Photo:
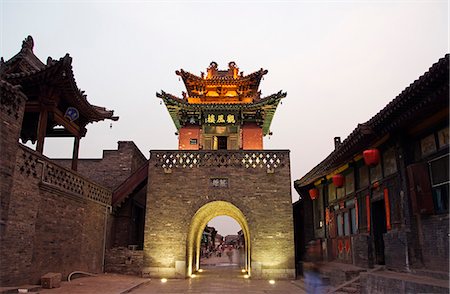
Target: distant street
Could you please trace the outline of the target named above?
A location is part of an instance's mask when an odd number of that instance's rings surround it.
[[[244,266],[244,255],[239,253],[239,250],[233,248],[232,253],[232,257],[231,264],[226,253],[227,252],[223,252],[220,257],[219,257],[214,254],[211,257],[207,258],[201,258],[200,263],[202,267],[202,265],[209,266],[231,266],[229,265],[240,266],[242,269]]]

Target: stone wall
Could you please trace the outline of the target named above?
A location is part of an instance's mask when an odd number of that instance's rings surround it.
[[[351,237],[352,241],[353,252],[352,260],[353,258],[353,264],[359,267],[368,268],[373,266],[372,239],[369,235],[365,234],[359,234]]]
[[[422,249],[422,256],[424,265],[427,269],[439,271],[449,271],[449,214],[442,214],[444,215],[426,216],[422,217],[421,223],[422,225],[422,237],[423,243],[421,247]]]
[[[378,293],[396,293],[400,294],[409,293],[449,293],[448,280],[442,280],[430,278],[426,278],[409,274],[386,271],[381,272],[361,273],[360,276],[361,293],[375,294]]]
[[[95,184],[73,172],[65,169],[53,163],[46,157],[16,142],[18,149],[15,162],[15,169],[10,197],[9,214],[5,227],[0,246],[0,282],[1,286],[39,283],[40,277],[48,272],[60,272],[64,279],[70,272],[78,270],[97,273],[102,271],[106,226],[109,216],[109,211],[108,207],[111,203],[112,192]]]
[[[87,178],[108,188],[113,190],[132,174],[136,170],[148,160],[145,157],[132,141],[118,141],[118,150],[104,150],[103,155],[101,159],[79,159],[78,164],[78,172]],[[71,159],[53,159],[53,161],[67,168],[71,168]]]
[[[117,273],[131,275],[140,275],[142,271],[143,265],[143,258],[144,254],[142,250],[131,250],[125,247],[118,247],[107,250],[106,254],[105,265],[105,272],[112,273]]]
[[[248,224],[251,246],[252,278],[295,278],[293,227],[289,156],[288,151],[209,151],[152,151],[150,160],[144,247],[145,272],[154,277],[175,277],[177,273],[184,277],[188,262],[186,254],[187,235],[195,215],[204,205],[217,201],[230,203],[239,209]],[[220,178],[224,181],[213,181]]]
[[[406,271],[409,266],[409,260],[408,262],[409,254],[407,258],[409,240],[405,231],[393,230],[389,231],[383,235],[384,242],[385,264],[388,269],[393,269],[397,270]]]

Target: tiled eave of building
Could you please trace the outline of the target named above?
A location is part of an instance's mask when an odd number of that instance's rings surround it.
[[[189,82],[201,84],[205,83],[219,83],[223,82],[228,83],[232,82],[234,84],[240,83],[245,84],[254,81],[260,81],[263,75],[267,74],[268,72],[267,70],[261,69],[248,75],[244,76],[239,76],[236,78],[230,75],[216,75],[209,78],[202,78],[189,72],[180,69],[179,71],[175,71],[177,75],[181,76],[184,82]]]
[[[196,86],[203,86],[205,87],[209,85],[218,86],[225,86],[229,85],[238,86],[249,86],[256,93],[259,87],[262,77],[269,72],[263,69],[260,70],[245,76],[239,76],[236,78],[230,75],[217,75],[210,78],[205,79],[185,71],[182,68],[180,71],[176,71],[176,74],[182,77],[183,81],[190,97],[193,95],[192,88]]]
[[[2,78],[14,85],[21,85],[24,90],[29,86],[46,84],[56,88],[61,92],[68,104],[78,109],[81,116],[85,117],[88,122],[94,122],[109,119],[116,120],[119,118],[113,116],[114,111],[110,110],[107,110],[103,107],[96,106],[89,103],[85,94],[77,87],[72,68],[72,58],[67,54],[59,60],[53,60],[40,69],[28,71],[28,72],[5,74]]]
[[[374,142],[389,133],[404,128],[410,123],[427,114],[428,109],[436,110],[443,109],[449,105],[449,55],[447,55],[436,63],[424,74],[415,81],[403,91],[385,107],[369,120],[365,123],[359,124],[343,142],[321,162],[300,179],[295,181],[294,185],[296,189],[309,185],[331,173],[342,165],[352,160],[356,154],[362,153],[363,149],[370,146]]]
[[[279,92],[266,97],[262,98],[256,102],[252,103],[238,104],[240,103],[221,104],[217,103],[199,104],[189,103],[185,100],[165,92],[161,90],[161,93],[156,93],[157,97],[163,100],[175,125],[178,130],[181,128],[181,124],[179,114],[182,111],[199,113],[202,111],[255,111],[262,110],[264,114],[264,119],[262,127],[263,129],[263,134],[266,135],[269,133],[271,122],[277,107],[282,98],[286,97],[287,93],[280,91]]]

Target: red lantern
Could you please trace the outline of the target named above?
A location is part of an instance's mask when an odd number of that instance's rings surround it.
[[[378,149],[370,149],[363,151],[363,155],[366,166],[367,165],[372,167],[377,165],[380,161],[380,154]]]
[[[313,188],[309,190],[309,193],[311,200],[314,200],[318,198],[319,194],[319,190],[317,188]]]
[[[333,183],[337,188],[341,188],[344,184],[344,176],[341,174],[335,174],[337,175],[333,175],[332,179]]]

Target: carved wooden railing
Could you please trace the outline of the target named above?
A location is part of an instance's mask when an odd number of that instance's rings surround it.
[[[112,197],[112,191],[100,185],[86,179],[77,173],[73,171],[64,168],[54,163],[48,158],[21,145],[21,157],[18,161],[19,172],[26,176],[30,176],[36,178],[40,178],[40,182],[45,186],[50,187],[64,193],[66,192],[80,199],[87,199],[107,205],[111,205]]]
[[[226,168],[231,167],[236,168],[261,169],[274,170],[289,165],[289,150],[237,150],[203,151],[161,150],[152,150],[149,165],[153,167],[168,169],[181,168],[188,168],[186,169],[205,167],[217,167]]]

